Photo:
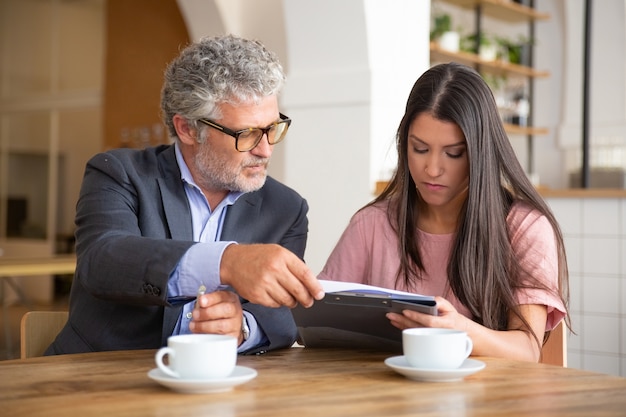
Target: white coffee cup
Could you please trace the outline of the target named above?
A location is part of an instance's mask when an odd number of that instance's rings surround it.
[[[473,344],[471,339],[466,332],[452,329],[434,328],[412,328],[403,330],[402,334],[403,352],[406,360],[413,367],[423,369],[452,369],[459,368],[472,352]]]
[[[232,373],[236,365],[237,355],[237,339],[233,336],[210,334],[171,335],[168,339],[168,346],[160,348],[155,355],[155,360],[158,367],[162,372],[171,377],[183,379],[214,379],[226,377]],[[165,364],[163,360],[167,354],[169,364]]]

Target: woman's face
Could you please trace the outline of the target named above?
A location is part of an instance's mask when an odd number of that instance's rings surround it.
[[[407,154],[409,171],[422,200],[432,208],[446,208],[458,201],[458,198],[464,198],[469,184],[469,164],[466,141],[460,127],[454,123],[438,120],[429,113],[421,113],[412,122],[409,128]]]

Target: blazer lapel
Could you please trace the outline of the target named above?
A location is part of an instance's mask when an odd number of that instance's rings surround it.
[[[191,216],[188,200],[185,193],[184,188],[181,184],[180,172],[175,158],[174,145],[173,145],[159,156],[159,165],[163,176],[157,179],[158,184],[161,195],[161,199],[169,231],[172,239],[179,240],[193,240],[193,234]],[[167,345],[167,338],[171,335],[182,310],[182,305],[176,306],[166,306],[163,310],[163,318],[161,343],[163,346]]]
[[[192,240],[193,236],[192,225],[190,210],[184,190],[180,184],[180,177],[177,181],[171,178],[159,178],[157,181],[160,189],[162,202],[169,231],[173,240]]]
[[[184,188],[181,184],[180,171],[177,164],[174,149],[174,144],[159,156],[159,164],[163,176],[157,180],[161,195],[161,199],[166,219],[171,237],[176,240],[192,240],[193,234],[190,208]]]
[[[260,211],[262,204],[262,198],[258,192],[243,194],[235,204],[228,208],[225,219],[221,236],[221,240],[232,240],[244,243],[250,243],[255,241],[255,234],[260,216]]]

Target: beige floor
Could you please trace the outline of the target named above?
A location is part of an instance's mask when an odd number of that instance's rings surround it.
[[[0,341],[0,360],[17,359],[20,357],[20,322],[23,315],[30,310],[67,310],[67,302],[64,300],[60,300],[51,305],[34,305],[30,307],[17,303],[7,306],[6,309],[0,309],[0,330],[1,334]]]

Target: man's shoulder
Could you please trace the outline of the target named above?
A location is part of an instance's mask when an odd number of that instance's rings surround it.
[[[282,198],[291,198],[299,200],[302,200],[303,198],[299,193],[292,188],[277,180],[272,177],[268,176],[263,187],[255,193],[260,193],[261,195],[271,197],[278,195]]]
[[[102,155],[110,155],[122,161],[126,161],[134,163],[144,161],[156,161],[160,158],[167,155],[171,151],[173,155],[173,145],[158,145],[160,146],[150,147],[140,149],[136,148],[114,148],[102,153]]]
[[[124,148],[116,148],[97,154],[90,159],[89,165],[99,167],[119,165],[125,172],[134,171],[141,175],[148,175],[162,170],[164,166],[175,165],[175,156],[172,145],[162,145],[144,149]]]
[[[260,205],[264,210],[278,213],[282,213],[293,210],[297,207],[297,211],[301,211],[303,206],[308,210],[308,205],[306,201],[298,192],[286,185],[268,176],[262,188],[256,191],[242,195],[234,205],[238,207],[255,206]]]

